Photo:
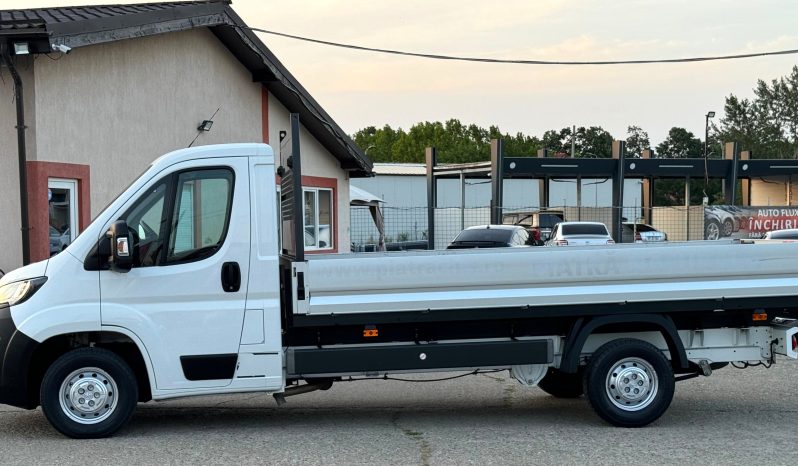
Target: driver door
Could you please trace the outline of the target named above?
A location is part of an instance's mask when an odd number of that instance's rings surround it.
[[[176,164],[150,183],[120,211],[118,218],[126,221],[134,239],[133,266],[127,274],[104,269],[100,273],[102,325],[109,331],[114,327],[123,327],[136,335],[146,347],[152,362],[157,390],[163,390],[222,387],[230,384],[234,376],[245,311],[250,249],[249,192],[246,158],[204,159],[200,168],[195,161]]]

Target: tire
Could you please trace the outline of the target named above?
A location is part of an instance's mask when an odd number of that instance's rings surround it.
[[[734,224],[733,220],[729,219],[727,219],[723,221],[723,227],[722,236],[726,237],[731,236],[734,230]]]
[[[111,436],[126,424],[132,416],[138,400],[138,389],[135,375],[127,363],[115,353],[101,348],[92,347],[72,350],[58,358],[46,371],[41,385],[40,398],[42,409],[47,419],[56,430],[69,437],[76,438],[101,438]]]
[[[584,374],[580,371],[575,374],[568,374],[554,368],[549,368],[547,373],[540,381],[538,385],[543,391],[557,398],[562,398],[571,399],[580,397],[584,394],[582,379]]]
[[[645,426],[657,420],[668,408],[674,395],[675,381],[671,364],[661,351],[649,343],[634,339],[618,339],[605,344],[594,353],[588,364],[583,381],[586,395],[591,407],[602,419],[615,426],[632,428]],[[637,395],[632,392],[639,387],[640,391]]]
[[[720,225],[715,221],[713,220],[706,223],[705,230],[705,240],[718,240],[720,237]]]

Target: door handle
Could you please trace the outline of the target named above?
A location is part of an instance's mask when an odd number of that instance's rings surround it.
[[[222,287],[225,292],[235,292],[239,291],[241,284],[241,273],[239,264],[236,262],[227,262],[223,264],[221,271],[221,277]]]

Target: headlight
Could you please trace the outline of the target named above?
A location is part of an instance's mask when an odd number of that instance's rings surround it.
[[[22,303],[29,298],[46,282],[47,278],[45,277],[36,278],[9,283],[0,287],[0,305],[5,304],[11,306]]]

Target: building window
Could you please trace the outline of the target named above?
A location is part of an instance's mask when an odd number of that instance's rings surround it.
[[[49,251],[51,256],[57,254],[67,247],[77,236],[79,232],[78,220],[79,216],[78,187],[78,180],[48,178],[49,227]]]
[[[334,248],[333,241],[333,194],[331,189],[313,188],[303,188],[304,204],[304,236],[305,248],[308,250],[326,250]]]

